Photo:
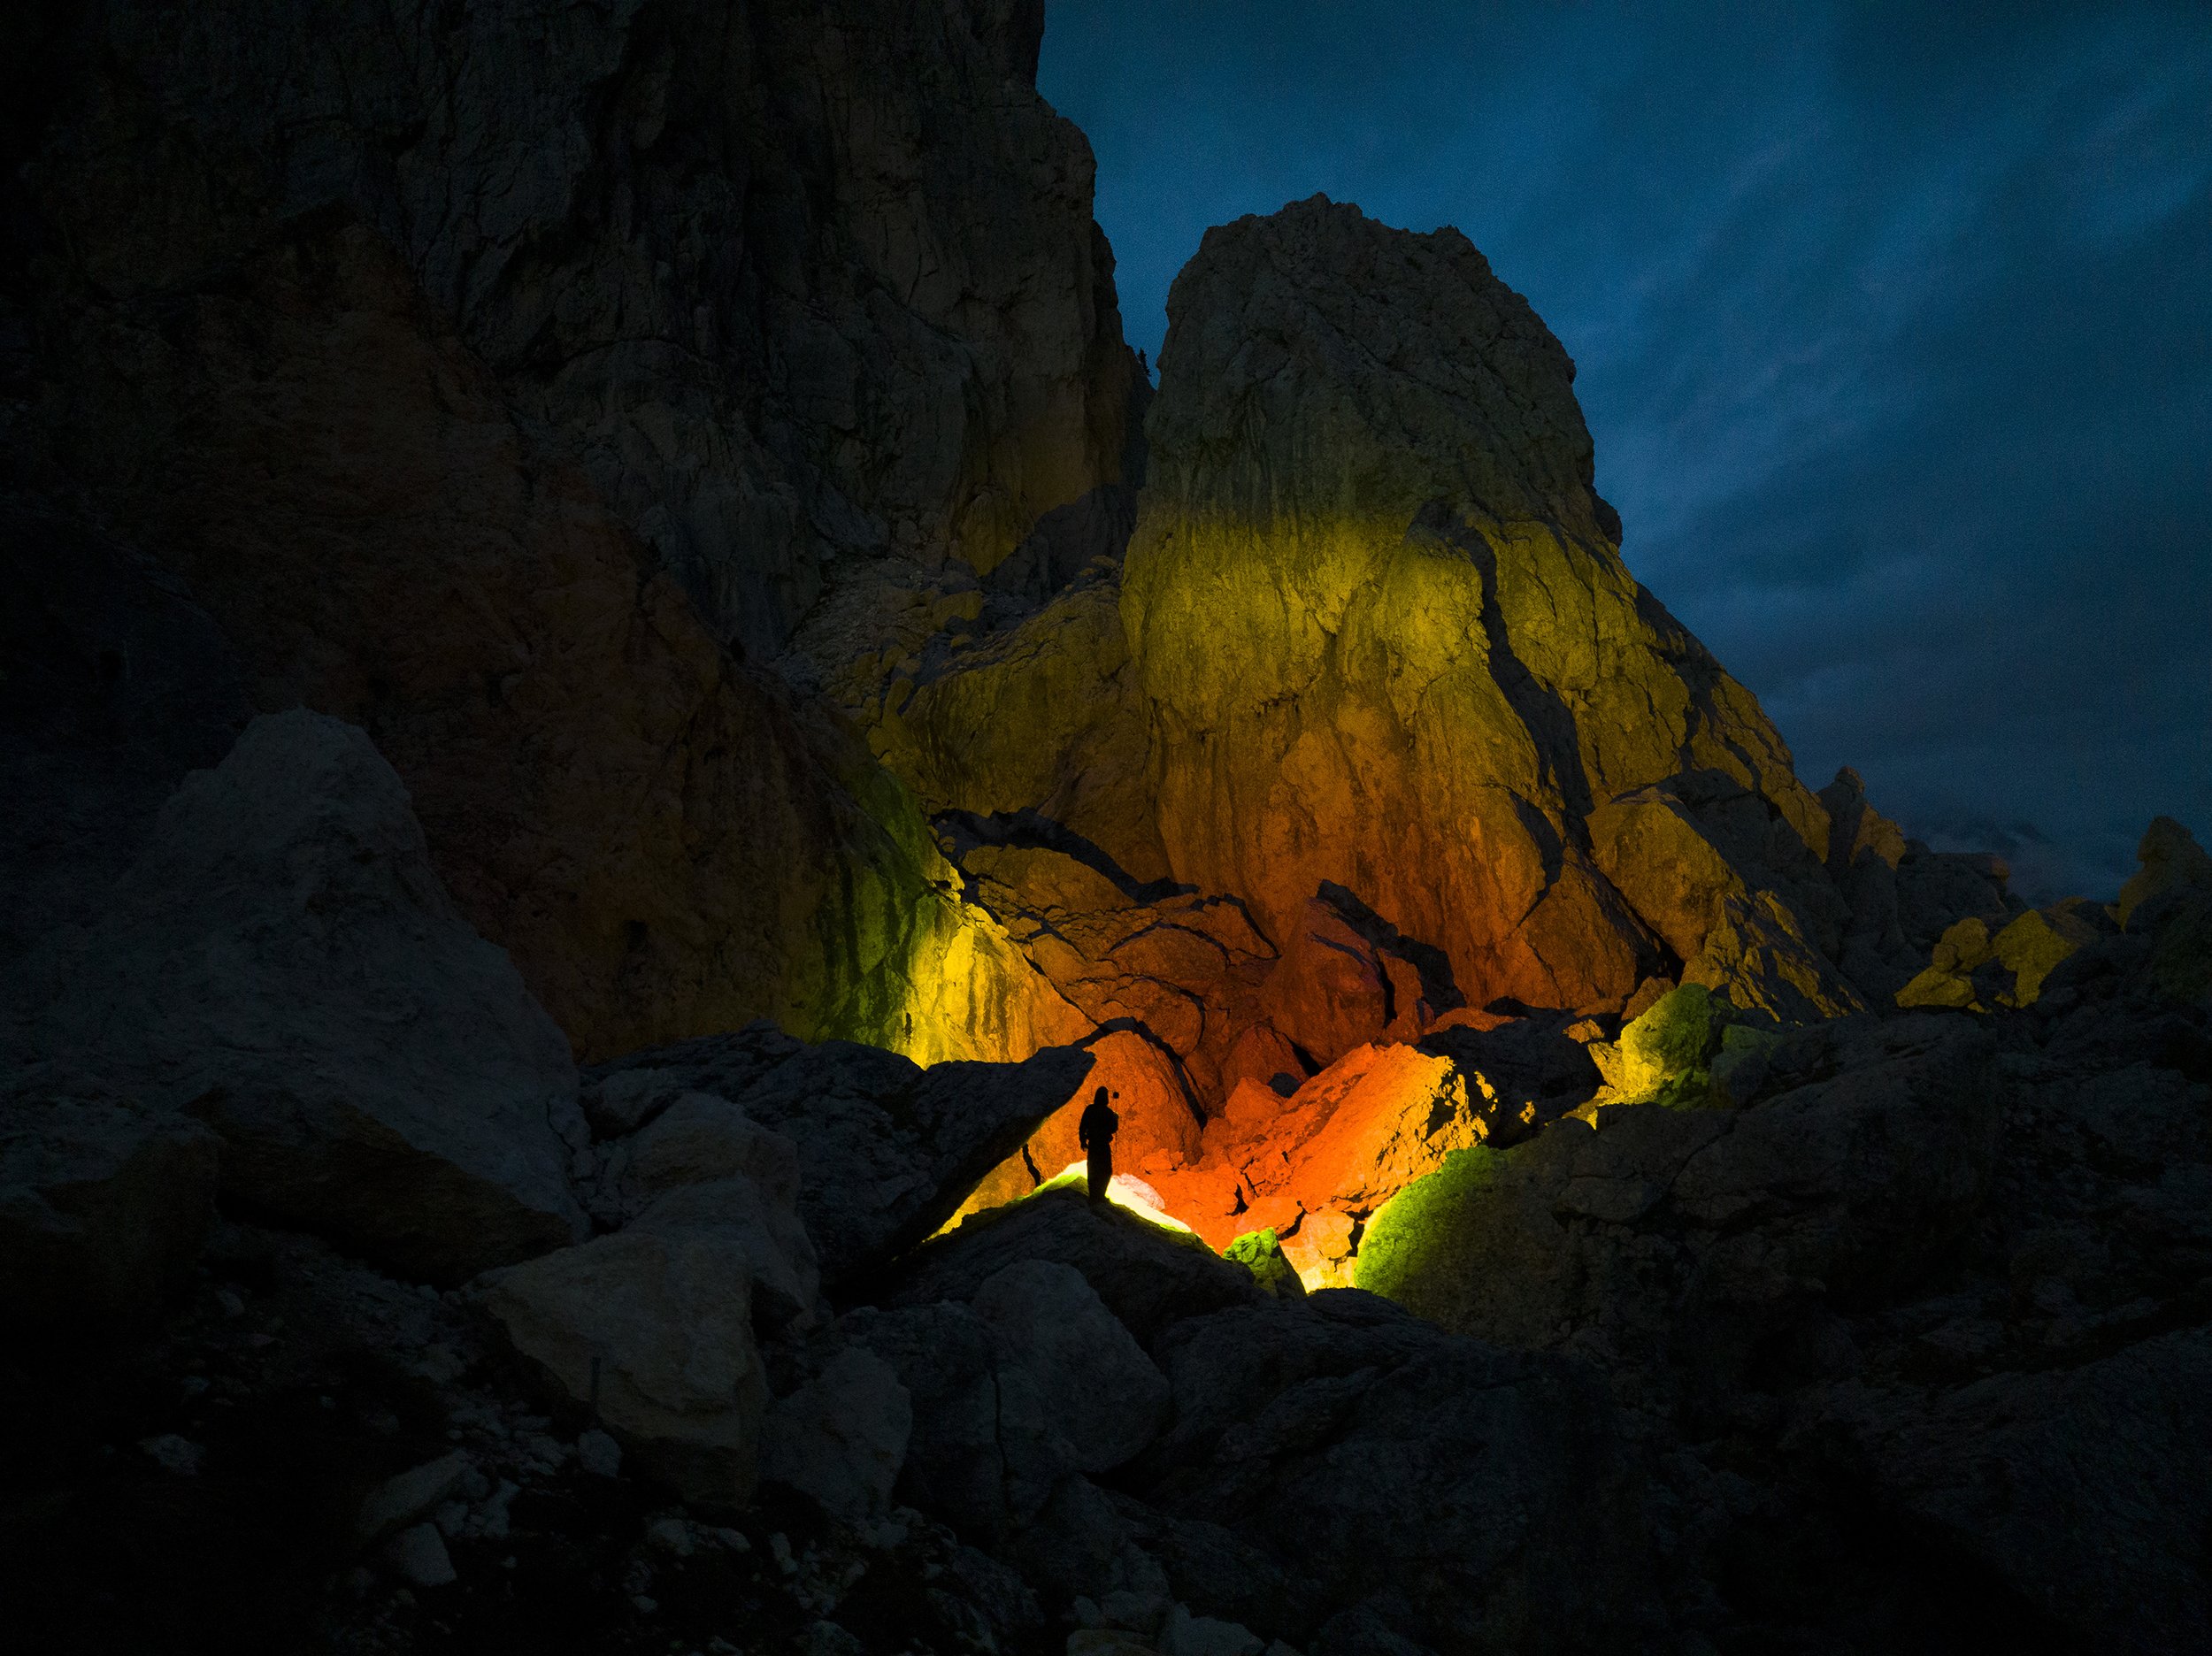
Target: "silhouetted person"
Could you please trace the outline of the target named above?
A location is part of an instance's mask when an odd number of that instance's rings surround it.
[[[1110,1106],[1108,1088],[1097,1087],[1094,1098],[1079,1122],[1079,1145],[1087,1152],[1088,1195],[1094,1202],[1105,1199],[1112,1177],[1111,1142],[1118,1128],[1118,1116]]]

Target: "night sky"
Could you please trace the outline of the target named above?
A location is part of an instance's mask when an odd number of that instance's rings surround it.
[[[1050,0],[1041,88],[1091,138],[1129,339],[1156,356],[1168,286],[1207,226],[1322,191],[1397,226],[1458,226],[1530,301],[1575,357],[1602,492],[1622,512],[1627,564],[1763,699],[1813,786],[1853,763],[1879,806],[1941,847],[2003,849],[2030,897],[2116,891],[2150,816],[2175,814],[2212,847],[2212,5],[1682,7],[1232,4],[1225,0]]]

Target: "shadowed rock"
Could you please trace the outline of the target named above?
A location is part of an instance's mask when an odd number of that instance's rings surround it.
[[[190,1111],[222,1136],[224,1190],[412,1274],[448,1282],[576,1239],[585,1223],[566,1181],[570,1139],[583,1140],[567,1044],[500,950],[473,934],[435,875],[401,783],[359,729],[300,709],[257,720],[219,768],[193,773],[161,812],[144,851],[90,929],[57,934],[30,967],[33,993],[10,1036],[19,1052],[58,1058],[159,1108]]]
[[[1094,1205],[1074,1191],[1055,1190],[969,1218],[958,1229],[918,1250],[903,1267],[886,1304],[912,1307],[945,1300],[971,1300],[987,1280],[1008,1266],[1033,1258],[1072,1266],[1113,1313],[1147,1347],[1166,1326],[1185,1317],[1265,1297],[1245,1267],[1221,1259],[1193,1235],[1165,1230],[1110,1205]]]
[[[1217,1583],[1194,1606],[1238,1611],[1267,1635],[1304,1638],[1316,1622],[1374,1603],[1414,1642],[1451,1650],[1605,1648],[1645,1614],[1647,1537],[1640,1477],[1597,1376],[1578,1363],[1505,1353],[1402,1315],[1372,1315],[1327,1292],[1303,1300],[1233,1309],[1182,1323],[1163,1339],[1160,1357],[1175,1389],[1177,1423],[1169,1438],[1136,1468],[1136,1488],[1169,1515],[1216,1525],[1259,1550],[1296,1590],[1267,1605]]]
[[[213,1218],[219,1152],[218,1138],[196,1120],[147,1110],[111,1096],[79,1097],[49,1065],[15,1076],[0,1102],[0,1304],[17,1326],[42,1333],[59,1329],[95,1337],[142,1322],[180,1286],[194,1263]]]
[[[194,654],[209,617],[235,650],[236,671],[182,683],[175,740],[132,732],[150,768],[204,762],[186,706],[236,687],[264,711],[303,703],[367,726],[413,794],[440,872],[470,921],[501,947],[588,1057],[772,1017],[803,1032],[894,1041],[918,1056],[1018,1056],[1084,1030],[1000,935],[956,902],[925,825],[861,742],[764,669],[780,655],[804,691],[872,707],[909,648],[978,613],[980,577],[1043,533],[1054,567],[1119,549],[1141,375],[1122,340],[1085,142],[1033,89],[1042,13],[1036,7],[676,4],[575,12],[524,48],[512,7],[399,13],[354,0],[315,11],[257,0],[204,27],[164,6],[103,7],[26,34],[21,84],[41,88],[12,133],[7,272],[26,453],[124,543],[190,586],[159,641],[124,626],[146,685]],[[113,778],[79,765],[59,818],[83,820]]]
[[[565,1407],[588,1409],[655,1476],[688,1500],[721,1510],[741,1506],[751,1497],[759,1470],[759,1432],[770,1398],[753,1332],[750,1262],[743,1248],[723,1237],[630,1231],[557,1251],[487,1276],[473,1290],[493,1323],[542,1391]]]
[[[937,1230],[990,1169],[1015,1150],[1083,1081],[1093,1063],[1087,1052],[1050,1048],[1021,1064],[945,1063],[925,1070],[895,1054],[838,1041],[811,1047],[762,1024],[736,1032],[637,1053],[592,1072],[588,1091],[601,1122],[646,1123],[632,1143],[649,1154],[662,1112],[687,1109],[712,1115],[710,1105],[686,1103],[692,1095],[726,1100],[748,1121],[782,1134],[797,1146],[797,1211],[819,1256],[823,1284],[834,1292]]]

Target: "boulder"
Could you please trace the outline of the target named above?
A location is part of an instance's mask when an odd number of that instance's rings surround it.
[[[797,1212],[800,1182],[797,1149],[788,1138],[753,1123],[741,1108],[711,1093],[685,1092],[654,1111],[648,1126],[603,1149],[599,1161],[594,1210],[606,1224],[666,1234],[710,1233],[732,1241],[748,1253],[758,1307],[780,1324],[813,1312],[821,1289],[818,1256]]]
[[[1738,1368],[1778,1323],[1810,1304],[1864,1304],[1921,1273],[1955,1245],[1986,1195],[1997,1147],[1998,1101],[1990,1086],[1993,1043],[1984,1030],[1924,1013],[1912,1018],[1845,1021],[1793,1037],[1769,1055],[1779,1090],[1741,1110],[1677,1110],[1652,1105],[1609,1107],[1597,1116],[1598,1131],[1569,1119],[1511,1150],[1468,1149],[1401,1193],[1370,1222],[1359,1252],[1358,1282],[1453,1330],[1525,1348],[1557,1349],[1585,1328],[1602,1328],[1617,1352],[1663,1366],[1663,1353],[1686,1353],[1701,1398]]]
[[[965,1305],[939,1301],[894,1309],[854,1311],[840,1322],[841,1335],[888,1363],[910,1400],[910,1437],[895,1489],[900,1500],[939,1516],[967,1533],[987,1538],[1003,1537],[1033,1520],[1069,1468],[1070,1452],[1052,1414],[1053,1401],[1021,1368],[1006,1361],[988,1326]]]
[[[1082,1275],[1071,1266],[1039,1258],[1008,1265],[981,1283],[970,1307],[992,1332],[1004,1358],[1028,1372],[1070,1449],[1073,1468],[1093,1476],[1118,1468],[1148,1445],[1164,1426],[1171,1405],[1168,1383]]]
[[[613,1148],[601,1177],[615,1185],[624,1209],[633,1214],[673,1190],[741,1175],[753,1182],[765,1197],[785,1206],[795,1204],[802,1188],[797,1149],[789,1138],[755,1123],[741,1106],[711,1093],[687,1091],[656,1114],[649,1124]]]
[[[143,852],[90,929],[53,937],[30,971],[34,989],[12,1035],[17,1048],[65,1060],[156,1108],[192,1112],[221,1135],[223,1189],[411,1275],[448,1282],[574,1240],[585,1224],[566,1178],[571,1144],[583,1141],[569,1046],[501,951],[477,936],[457,912],[432,865],[405,790],[361,730],[297,709],[257,719],[219,768],[193,773],[163,809]]]
[[[221,1149],[215,1135],[196,1120],[140,1108],[114,1096],[81,1096],[46,1065],[11,1077],[0,1100],[0,1312],[27,1330],[97,1334],[130,1328],[156,1312],[188,1276],[212,1222]]]
[[[1940,1008],[1986,1011],[1997,1006],[2021,1008],[2035,1004],[2045,979],[2064,960],[2111,931],[2111,920],[2081,900],[2070,899],[2042,909],[2024,911],[1994,929],[1980,916],[1968,916],[1947,928],[1932,950],[1929,964],[1894,994],[1896,1004],[1902,1008]]]
[[[626,1231],[676,1237],[710,1236],[741,1248],[749,1263],[757,1312],[777,1327],[814,1315],[819,1303],[820,1270],[813,1246],[789,1202],[772,1200],[752,1178],[739,1176],[679,1187],[652,1202],[626,1228]]]
[[[687,1500],[726,1509],[750,1498],[758,1474],[760,1428],[771,1400],[751,1323],[751,1263],[742,1246],[710,1233],[669,1236],[635,1230],[565,1249],[487,1275],[472,1289],[496,1331],[544,1392],[563,1407],[587,1408],[649,1474]]]
[[[364,1502],[355,1524],[356,1541],[366,1546],[424,1518],[461,1490],[471,1468],[466,1454],[455,1452],[394,1476],[373,1491]]]
[[[737,1031],[633,1054],[591,1072],[590,1088],[600,1099],[622,1098],[619,1118],[648,1121],[638,1142],[647,1142],[657,1117],[687,1094],[708,1094],[737,1110],[748,1123],[784,1137],[797,1147],[796,1211],[818,1255],[821,1281],[832,1290],[853,1282],[929,1235],[952,1215],[972,1188],[1075,1092],[1091,1070],[1092,1058],[1080,1049],[1049,1049],[1020,1064],[942,1063],[926,1070],[894,1053],[840,1041],[810,1046],[762,1024]],[[706,1105],[693,1105],[660,1141],[672,1147],[711,1117],[732,1123]],[[601,1103],[602,1118],[615,1121],[614,1105]]]
[[[2141,1655],[2201,1647],[2212,1637],[2212,1595],[2177,1538],[2200,1534],[2212,1518],[2211,1336],[2200,1328],[2164,1333],[2064,1372],[2002,1373],[1944,1392],[1847,1384],[1812,1399],[1797,1432],[1827,1460],[1868,1478],[1885,1499],[2001,1580],[2087,1646]]]
[[[920,1306],[943,1300],[971,1301],[987,1281],[1008,1266],[1032,1259],[1072,1266],[1141,1345],[1148,1346],[1163,1329],[1185,1317],[1266,1297],[1245,1268],[1220,1258],[1194,1235],[1157,1227],[1113,1204],[1094,1205],[1075,1191],[1052,1189],[1014,1205],[972,1216],[954,1230],[916,1250],[902,1267],[886,1303],[895,1306]]]
[[[1256,1192],[1292,1195],[1310,1214],[1328,1210],[1362,1215],[1439,1164],[1448,1152],[1486,1138],[1486,1126],[1470,1097],[1471,1085],[1451,1061],[1402,1045],[1361,1048],[1307,1082],[1293,1098],[1275,1133],[1241,1166]],[[1268,1166],[1269,1151],[1280,1160]]]
[[[1271,1229],[1244,1233],[1233,1239],[1224,1252],[1224,1258],[1244,1265],[1264,1291],[1279,1297],[1300,1297],[1305,1292],[1297,1268],[1287,1256],[1277,1232]]]
[[[1627,1639],[1647,1595],[1643,1480],[1601,1382],[1582,1364],[1506,1353],[1417,1321],[1319,1294],[1300,1302],[1270,1301],[1183,1322],[1161,1342],[1161,1359],[1175,1391],[1176,1425],[1157,1450],[1133,1468],[1133,1486],[1178,1521],[1204,1521],[1256,1547],[1299,1587],[1274,1602],[1245,1605],[1251,1629],[1263,1637],[1303,1638],[1314,1625],[1382,1592],[1395,1596],[1411,1632],[1440,1649],[1600,1649]]]
[[[1482,1113],[1488,1129],[1485,1142],[1503,1143],[1586,1100],[1604,1083],[1586,1039],[1567,1033],[1563,1017],[1525,1016],[1487,1020],[1488,1028],[1468,1024],[1434,1028],[1417,1043],[1423,1051],[1448,1055],[1469,1082],[1471,1105]],[[1642,1011],[1632,997],[1628,1016]],[[1586,1027],[1577,1025],[1586,1038],[1592,1032]]]
[[[763,1431],[762,1476],[811,1496],[826,1512],[854,1525],[883,1516],[903,1465],[913,1423],[911,1399],[894,1368],[865,1346],[849,1346],[837,1352],[820,1371],[771,1407]]]

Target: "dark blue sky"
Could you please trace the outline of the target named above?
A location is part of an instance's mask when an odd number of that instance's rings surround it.
[[[1627,563],[1763,699],[1814,786],[1852,763],[1880,806],[1936,843],[2005,847],[2031,894],[2116,890],[2150,815],[2176,814],[2212,846],[2212,5],[1652,7],[1249,4],[1227,0],[1050,0],[1041,88],[1087,133],[1098,156],[1098,217],[1113,242],[1128,337],[1156,356],[1167,287],[1208,226],[1322,191],[1399,226],[1459,226],[1533,304],[1575,357],[1602,491],[1622,511]]]

